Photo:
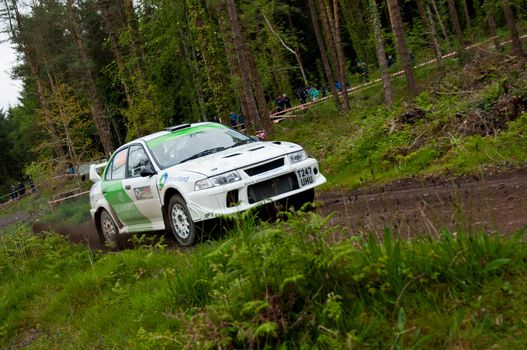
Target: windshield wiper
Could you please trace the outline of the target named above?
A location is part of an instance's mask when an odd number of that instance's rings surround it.
[[[179,162],[178,164],[180,164],[190,160],[198,158],[215,153],[219,152],[227,148],[225,147],[217,147],[215,148],[209,149],[195,154]]]

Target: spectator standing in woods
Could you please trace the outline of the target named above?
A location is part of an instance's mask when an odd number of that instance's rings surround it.
[[[25,193],[25,185],[21,182],[19,182],[17,189],[18,193],[18,197],[22,197]]]
[[[309,95],[311,99],[313,102],[317,101],[320,95],[320,91],[313,87],[310,87],[309,90]]]
[[[229,115],[229,119],[231,124],[231,127],[234,128],[237,126],[238,122],[238,117],[235,112],[231,112]]]
[[[289,97],[284,93],[282,96],[283,104],[285,109],[289,109],[292,108],[291,102]]]
[[[299,99],[301,104],[305,104],[307,99],[307,93],[305,88],[302,88],[300,87],[296,89],[296,94]]]
[[[15,186],[13,184],[10,188],[10,197],[12,200],[16,200],[17,198],[17,190]]]
[[[342,92],[342,84],[338,81],[340,80],[336,80],[335,84],[336,88],[339,92]]]
[[[276,107],[275,111],[277,112],[281,112],[284,108],[284,103],[282,95],[280,95],[276,97],[275,101]]]

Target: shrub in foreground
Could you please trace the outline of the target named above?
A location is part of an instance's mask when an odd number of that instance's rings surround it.
[[[250,215],[241,215],[232,233],[223,241],[205,243],[193,250],[184,252],[168,250],[161,244],[147,246],[138,241],[138,249],[109,254],[93,253],[67,243],[53,234],[40,238],[22,234],[0,238],[0,309],[8,312],[0,316],[0,334],[4,344],[15,344],[31,330],[36,335],[32,344],[36,347],[57,346],[133,348],[247,348],[251,349],[278,348],[406,348],[493,347],[521,348],[523,339],[527,338],[525,286],[527,247],[521,232],[512,237],[483,234],[456,234],[444,232],[438,237],[425,237],[414,240],[395,240],[387,230],[382,237],[350,235],[340,228],[330,226],[330,219],[309,213],[290,216],[287,221],[271,225],[256,223]]]

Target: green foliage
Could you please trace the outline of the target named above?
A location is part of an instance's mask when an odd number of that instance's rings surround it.
[[[373,348],[448,348],[461,341],[472,347],[490,346],[516,348],[527,335],[527,325],[521,320],[527,309],[525,290],[527,248],[522,231],[511,237],[474,233],[467,234],[444,232],[438,237],[424,237],[411,241],[394,239],[387,230],[381,240],[376,235],[350,236],[344,229],[329,226],[330,218],[322,218],[312,213],[300,213],[274,225],[256,223],[250,214],[243,214],[236,221],[234,230],[224,241],[204,244],[190,251],[167,250],[162,241],[154,245],[144,245],[149,240],[144,236],[136,239],[134,250],[111,253],[93,252],[66,242],[55,234],[33,235],[22,229],[0,237],[0,306],[5,312],[0,314],[0,344],[7,347],[19,344],[33,334],[30,346],[37,348],[56,347],[175,348]]]

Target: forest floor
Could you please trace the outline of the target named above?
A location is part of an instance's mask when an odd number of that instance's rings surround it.
[[[499,232],[503,234],[510,234],[527,227],[527,167],[496,172],[486,171],[484,175],[449,178],[430,177],[409,179],[397,181],[386,186],[378,186],[342,192],[319,192],[317,197],[318,207],[317,211],[324,216],[332,214],[331,223],[347,228],[351,234],[375,232],[381,236],[384,228],[389,229],[395,237],[410,238],[422,235],[436,236],[445,228],[453,232]],[[78,225],[56,224],[36,222],[32,225],[35,233],[51,230],[68,237],[72,242],[98,250],[107,250],[100,242],[94,225],[90,220]],[[24,221],[28,219],[27,213],[19,212],[0,219],[0,229],[17,221]],[[132,247],[129,235],[120,236],[119,247],[123,248]]]

